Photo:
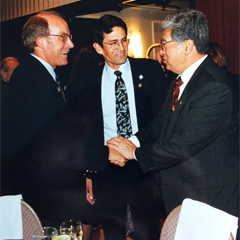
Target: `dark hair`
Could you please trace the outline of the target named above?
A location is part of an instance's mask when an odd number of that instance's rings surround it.
[[[36,44],[36,38],[39,36],[48,36],[49,34],[49,30],[48,23],[46,18],[49,16],[57,16],[62,17],[61,14],[55,11],[43,11],[29,18],[27,22],[24,25],[22,32],[22,45],[25,50],[30,53],[32,53]]]
[[[162,23],[162,26],[163,30],[167,29],[167,28],[171,29],[171,34],[172,40],[176,41],[178,43],[176,44],[180,44],[184,41],[189,39],[193,40],[195,45],[198,52],[204,54],[204,53],[208,53],[209,37],[209,33],[208,24],[206,18],[204,14],[200,12],[195,10],[187,9],[188,10],[183,10],[175,14],[168,15],[164,20]]]
[[[72,63],[72,68],[70,74],[70,81],[76,81],[79,74],[85,72],[86,72],[96,67],[101,65],[104,61],[103,57],[97,53],[92,45],[88,45],[90,46],[85,46],[81,48],[77,55],[75,57]]]
[[[98,19],[98,20],[95,27],[92,30],[93,37],[93,41],[97,43],[101,46],[103,47],[103,46],[102,42],[104,37],[104,33],[106,33],[107,34],[112,32],[112,28],[117,27],[121,27],[125,30],[126,36],[127,34],[127,27],[125,22],[121,19],[115,16],[107,14]]]

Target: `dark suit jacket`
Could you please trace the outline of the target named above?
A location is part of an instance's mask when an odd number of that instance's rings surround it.
[[[175,207],[183,202],[183,198],[190,198],[204,202],[228,212],[237,215],[238,211],[238,174],[239,169],[238,160],[233,150],[231,140],[231,134],[229,127],[231,120],[232,94],[228,84],[228,78],[215,64],[208,56],[198,68],[191,78],[180,99],[173,114],[171,112],[171,100],[172,90],[170,90],[164,106],[158,117],[144,130],[136,134],[141,143],[141,147],[136,150],[136,157],[140,166],[144,172],[148,172],[159,170],[159,177],[161,181],[161,189],[163,196],[165,206],[168,213]],[[164,121],[162,121],[164,115],[166,116]]]
[[[104,134],[103,119],[101,95],[101,82],[104,65],[82,74],[77,77],[78,81],[71,86],[66,93],[69,100],[69,104],[74,108],[74,112],[76,116],[76,121],[80,121],[85,125],[86,131],[86,139],[84,148],[86,149],[87,158],[93,168],[88,170],[95,170],[93,166],[96,166],[108,163],[108,152],[107,147],[104,147]],[[156,116],[158,111],[164,102],[169,85],[169,83],[164,76],[162,69],[160,67],[158,62],[154,60],[138,59],[129,58],[133,78],[135,99],[138,124],[138,128],[140,129]],[[141,74],[144,78],[140,79]]]
[[[11,164],[10,173],[12,177],[12,184],[9,190],[12,194],[22,193],[24,198],[35,210],[39,216],[48,220],[59,222],[72,218],[80,217],[82,209],[79,205],[81,201],[81,197],[84,196],[82,202],[86,202],[85,197],[83,194],[85,185],[84,178],[81,167],[81,159],[84,159],[84,154],[81,146],[81,133],[74,129],[73,122],[65,109],[66,105],[59,90],[58,86],[52,77],[43,65],[36,59],[29,55],[14,72],[11,79],[8,90],[9,132],[9,162],[11,159]]]

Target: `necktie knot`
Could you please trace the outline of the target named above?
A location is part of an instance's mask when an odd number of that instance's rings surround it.
[[[118,70],[113,73],[117,76],[117,79],[121,78],[122,72]]]
[[[176,86],[177,85],[180,87],[183,83],[183,82],[180,76],[179,76],[176,82]]]

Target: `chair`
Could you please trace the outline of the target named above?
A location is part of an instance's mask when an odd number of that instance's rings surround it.
[[[32,240],[32,236],[34,231],[39,228],[42,228],[42,225],[39,218],[35,212],[30,205],[23,200],[21,200],[22,219],[23,229],[23,239],[26,240]]]
[[[176,229],[179,217],[182,205],[179,205],[171,211],[169,215],[167,217],[163,225],[160,236],[160,240],[174,240],[175,235],[176,231]]]

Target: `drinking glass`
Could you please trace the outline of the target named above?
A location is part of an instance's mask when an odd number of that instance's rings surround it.
[[[52,240],[53,237],[58,235],[58,232],[56,228],[52,227],[43,227],[38,229],[33,232],[33,236],[32,240]]]
[[[71,238],[71,240],[82,240],[83,238],[83,230],[81,221],[77,220],[71,220],[65,221],[60,225],[60,231],[59,229],[60,235],[62,234],[69,235]]]

